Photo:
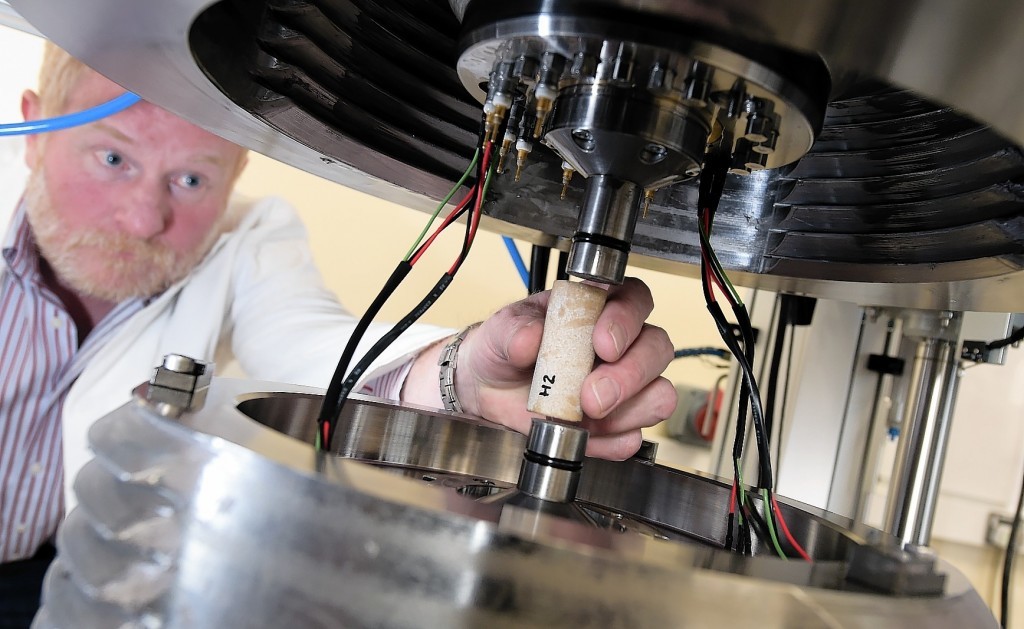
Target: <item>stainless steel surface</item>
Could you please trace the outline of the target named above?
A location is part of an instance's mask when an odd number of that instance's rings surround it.
[[[583,429],[546,420],[533,418],[517,486],[520,491],[540,500],[559,503],[572,503],[576,497],[589,433]]]
[[[517,488],[526,494],[540,500],[557,503],[573,503],[576,497],[580,476],[580,470],[567,470],[545,465],[526,459],[523,463]]]
[[[940,563],[939,571],[948,575],[938,597],[874,594],[844,579],[846,558],[853,549],[879,549],[886,566],[897,570],[905,560],[888,537],[829,514],[780,501],[793,534],[804,540],[816,563],[784,562],[767,555],[741,557],[719,550],[730,491],[727,483],[642,462],[587,461],[575,508],[589,516],[590,526],[539,510],[493,500],[511,488],[524,442],[520,435],[460,417],[359,399],[346,409],[341,451],[375,465],[316,453],[311,446],[319,395],[286,386],[270,393],[265,383],[214,380],[205,408],[173,418],[144,403],[144,386],[137,400],[96,423],[89,436],[97,457],[75,480],[80,503],[60,531],[60,554],[47,577],[43,606],[35,627],[196,626],[282,627],[383,626],[710,626],[809,627],[996,626],[991,614],[955,569]],[[459,447],[443,447],[450,436]]]
[[[165,356],[162,365],[164,369],[183,374],[192,374],[197,366],[196,362],[189,357],[173,353]]]
[[[581,428],[545,420],[534,418],[531,424],[531,430],[527,439],[526,450],[542,456],[566,462],[578,463],[583,460],[589,433]]]
[[[771,57],[754,59],[740,51],[715,44],[713,34],[661,25],[623,11],[588,12],[565,2],[549,2],[542,8],[525,4],[503,7],[481,1],[470,5],[460,37],[459,76],[467,90],[483,103],[487,95],[481,88],[498,62],[550,53],[566,58],[564,74],[550,83],[558,92],[549,129],[543,134],[546,142],[585,175],[610,172],[626,178],[634,174],[646,188],[682,179],[686,169],[702,164],[705,143],[713,123],[730,124],[741,119],[743,130],[759,111],[772,120],[776,135],[772,148],[763,153],[773,169],[794,162],[809,149],[822,120],[829,79],[823,65],[810,58],[798,60],[805,65],[795,73],[792,58],[773,66]],[[647,142],[663,147],[659,161],[639,159]],[[586,149],[572,135],[581,128],[595,136]],[[533,72],[516,77],[525,84],[533,83]],[[625,145],[607,147],[609,141]]]
[[[958,313],[910,313],[911,322],[905,324],[904,337],[914,344],[913,359],[909,366],[908,397],[901,429],[899,447],[896,457],[896,468],[892,476],[885,516],[886,530],[900,538],[906,544],[928,546],[945,454],[958,380],[959,358],[957,347],[962,316]]]
[[[164,356],[162,364],[156,367],[150,380],[147,392],[147,401],[153,405],[159,405],[167,415],[179,415],[187,410],[200,407],[204,402],[207,391],[213,375],[213,363],[195,360],[186,356],[172,353]]]
[[[606,283],[621,284],[642,196],[699,174],[713,129],[731,139],[724,150],[737,153],[732,171],[744,175],[753,170],[781,167],[798,159],[809,149],[822,120],[828,81],[824,66],[809,63],[804,77],[821,76],[820,81],[799,82],[736,52],[678,32],[631,28],[610,16],[583,12],[567,6],[564,14],[556,1],[539,13],[523,4],[519,12],[503,5],[479,2],[469,8],[460,40],[459,75],[465,87],[483,103],[488,128],[495,128],[508,110],[508,135],[520,130],[526,140],[540,139],[566,165],[587,179],[584,201],[570,248],[569,274]],[[536,125],[523,125],[513,112],[531,113]],[[562,68],[560,75],[546,68]]]
[[[593,175],[586,181],[586,193],[579,217],[579,221],[569,249],[567,272],[571,275],[604,283],[621,284],[625,276],[628,254],[640,208],[640,202],[643,192],[642,188],[635,183],[617,179],[609,175]]]
[[[751,286],[892,307],[1013,312],[1024,309],[1024,280],[1021,257],[1024,165],[1018,146],[1024,139],[1024,101],[1017,96],[1024,81],[1016,70],[1024,48],[1020,3],[994,0],[983,9],[950,0],[920,0],[899,5],[873,0],[852,6],[840,0],[772,0],[751,5],[736,1],[594,1],[579,11],[621,16],[617,23],[653,45],[656,32],[699,33],[719,47],[782,74],[800,74],[800,59],[821,57],[832,83],[822,129],[808,155],[789,168],[729,178],[713,241],[735,281]],[[446,7],[428,2],[382,3],[349,1],[220,3],[198,0],[140,3],[129,0],[13,0],[12,5],[45,34],[118,81],[148,98],[239,143],[340,183],[418,209],[431,209],[469,161],[481,113],[456,73],[460,24]],[[536,242],[566,247],[576,227],[582,182],[573,183],[566,201],[560,201],[561,163],[535,147],[517,184],[511,174],[495,178],[484,226]],[[647,217],[638,221],[631,250],[631,263],[695,276],[698,259],[694,186],[685,182],[658,190]],[[555,1],[535,5],[554,24],[570,11]],[[698,103],[704,95],[697,80],[684,88]],[[757,121],[742,125],[758,137]]]
[[[41,34],[34,28],[10,6],[9,2],[5,0],[0,0],[0,25],[6,26],[12,28],[34,35],[38,36]]]

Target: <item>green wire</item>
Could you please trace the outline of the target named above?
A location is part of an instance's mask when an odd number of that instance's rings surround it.
[[[484,186],[481,195],[481,199],[485,198],[493,175],[495,171],[495,167],[491,166],[488,171],[485,180]]]
[[[788,560],[779,543],[775,530],[771,509],[771,504],[767,489],[762,489],[761,493],[763,501],[763,510],[768,526],[771,539],[777,554],[784,560]]]
[[[454,195],[458,191],[474,169],[479,157],[480,150],[478,147],[471,161],[465,172],[448,194],[439,204],[420,233],[416,240],[412,245],[403,260],[409,260],[414,252],[441,211]]]
[[[315,443],[314,443],[316,452],[322,450],[321,439],[321,428],[318,424],[315,439]]]
[[[718,277],[724,281],[726,288],[737,305],[742,306],[743,302],[738,292],[732,283],[721,264],[714,249],[710,246],[710,234],[704,230],[703,226],[698,226],[699,230],[703,238],[707,241],[707,245],[706,249],[716,275]]]

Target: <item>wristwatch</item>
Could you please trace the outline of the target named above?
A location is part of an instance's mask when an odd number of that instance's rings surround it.
[[[458,349],[470,330],[480,324],[476,323],[461,330],[442,350],[438,361],[439,369],[439,376],[440,396],[445,409],[452,412],[463,413],[463,409],[455,389],[455,372],[457,365]]]

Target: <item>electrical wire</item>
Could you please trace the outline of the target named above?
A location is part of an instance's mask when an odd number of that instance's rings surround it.
[[[778,295],[778,301],[779,307],[775,330],[775,336],[770,360],[765,405],[765,427],[770,446],[772,441],[774,421],[776,415],[778,386],[789,323],[793,307],[786,295]]]
[[[775,531],[772,514],[773,508],[773,503],[768,493],[768,489],[762,489],[761,492],[764,515],[772,543],[778,555],[784,560],[788,560],[788,558],[782,549]]]
[[[469,206],[478,192],[474,189],[469,192],[442,222],[431,235],[413,254],[409,259],[410,265],[415,265],[418,261],[439,235],[463,214]]]
[[[0,124],[0,137],[7,136],[27,135],[61,130],[90,123],[122,111],[141,100],[139,96],[130,92],[126,92],[118,97],[96,106],[78,112],[45,119],[26,121],[15,123]]]
[[[521,255],[513,239],[507,236],[502,236],[505,245],[525,287],[528,289],[530,288],[530,281],[529,272]]]
[[[546,286],[548,271],[551,255],[551,248],[543,245],[533,245],[531,248],[531,259],[529,273],[528,295],[535,294],[544,290]]]
[[[1001,626],[1005,629],[1009,626],[1009,603],[1014,562],[1022,514],[1024,510],[1024,480],[1022,480],[1020,493],[1004,557],[1001,580],[1000,618]]]
[[[558,256],[556,272],[556,280],[567,280],[569,276],[567,271],[568,261],[568,251],[560,251]]]
[[[779,524],[786,539],[801,558],[810,563],[811,558],[804,548],[800,545],[790,531],[779,507],[774,494],[769,494],[771,502],[771,506],[778,519]]]
[[[471,162],[458,181],[436,208],[429,218],[426,224],[404,257],[408,261],[416,249],[441,211],[465,182],[472,173],[478,162],[481,149],[477,148],[473,155]]]
[[[696,348],[683,348],[674,350],[674,359],[705,356],[713,356],[724,359],[727,359],[730,355],[727,349],[711,347],[698,347]]]
[[[1005,338],[995,341],[990,342],[986,344],[986,349],[990,351],[995,349],[999,349],[1019,342],[1024,340],[1024,327],[1021,327],[1014,330],[1012,334]]]
[[[725,544],[732,545],[732,524],[734,519],[740,522],[740,552],[744,552],[751,546],[744,539],[744,521],[750,523],[757,509],[747,503],[747,496],[741,474],[741,464],[748,404],[757,448],[758,470],[758,487],[765,515],[761,537],[767,542],[765,532],[777,554],[782,558],[787,558],[774,527],[777,521],[787,540],[804,560],[810,561],[810,557],[790,534],[772,491],[774,480],[771,465],[771,453],[765,421],[765,413],[753,368],[755,353],[753,326],[741,297],[729,279],[710,241],[714,217],[724,189],[724,183],[730,158],[731,138],[724,134],[719,144],[711,147],[707,155],[698,190],[698,204],[697,223],[701,249],[701,272],[702,288],[708,309],[724,342],[740,367],[741,381],[736,430],[733,451],[734,480],[739,496],[737,511],[731,503],[727,521],[728,531]],[[739,338],[733,331],[715,295],[716,286],[730,304],[737,323]],[[755,526],[762,523],[754,519]],[[742,517],[746,509],[747,517]]]
[[[790,389],[791,373],[791,369],[793,361],[793,351],[795,340],[796,329],[795,325],[791,323],[791,327],[788,346],[784,379],[782,402],[781,411],[779,415],[778,432],[778,437],[776,447],[775,467],[776,471],[775,484],[777,488],[779,477],[779,471],[781,468],[781,461],[782,443],[785,427],[786,414],[788,407],[788,398]]]
[[[374,360],[431,307],[446,289],[465,260],[476,235],[483,202],[493,171],[490,167],[490,159],[493,146],[488,143],[479,162],[475,157],[460,182],[464,182],[470,172],[477,166],[477,178],[469,193],[453,209],[425,243],[419,244],[436,216],[461,185],[456,185],[412,246],[404,259],[400,262],[380,293],[360,320],[348,342],[324,398],[318,417],[319,426],[314,445],[317,450],[330,450],[334,434],[333,427],[340,417],[350,393]],[[453,264],[422,300],[371,347],[354,367],[347,369],[358,344],[372,320],[386,301],[442,231],[453,223],[471,207],[472,211],[467,223],[462,248]]]

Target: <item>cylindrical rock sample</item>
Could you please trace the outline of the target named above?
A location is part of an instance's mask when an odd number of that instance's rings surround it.
[[[580,398],[583,381],[594,366],[593,329],[607,297],[606,290],[597,286],[576,282],[556,281],[553,286],[546,314],[544,330],[527,407],[533,413],[565,421],[579,422],[583,417]]]

